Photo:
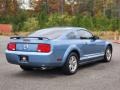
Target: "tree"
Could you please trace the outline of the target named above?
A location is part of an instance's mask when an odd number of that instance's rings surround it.
[[[71,7],[71,11],[73,15],[75,12],[75,5],[77,5],[79,3],[78,0],[65,0],[66,4],[70,5]]]
[[[62,15],[64,12],[64,7],[65,1],[64,0],[60,0],[60,9],[59,9]]]
[[[7,15],[15,15],[16,14],[18,9],[18,5],[17,0],[0,0],[1,14],[2,15],[6,16]]]

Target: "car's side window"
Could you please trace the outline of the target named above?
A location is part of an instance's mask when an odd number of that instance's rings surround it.
[[[91,39],[93,36],[91,33],[85,30],[80,30],[79,29],[78,34],[81,40],[82,39]]]
[[[70,39],[77,39],[77,37],[74,32],[71,32],[67,34],[67,38]]]

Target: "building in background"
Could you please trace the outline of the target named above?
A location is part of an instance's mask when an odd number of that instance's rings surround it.
[[[8,24],[0,24],[0,34],[5,34],[13,32],[11,31],[13,30],[12,25]]]

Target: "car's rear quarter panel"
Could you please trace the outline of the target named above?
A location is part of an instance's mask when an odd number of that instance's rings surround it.
[[[53,54],[55,59],[58,60],[56,59],[61,58],[62,62],[61,60],[63,66],[64,62],[65,64],[66,59],[70,53],[74,50],[77,50],[80,54],[80,50],[77,45],[79,42],[77,42],[74,40],[57,40],[53,42]]]

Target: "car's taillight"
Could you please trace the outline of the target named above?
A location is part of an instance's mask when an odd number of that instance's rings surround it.
[[[15,51],[16,49],[16,43],[8,43],[7,49],[11,51]]]
[[[37,51],[40,52],[46,53],[50,52],[51,48],[51,45],[49,44],[38,44]]]

